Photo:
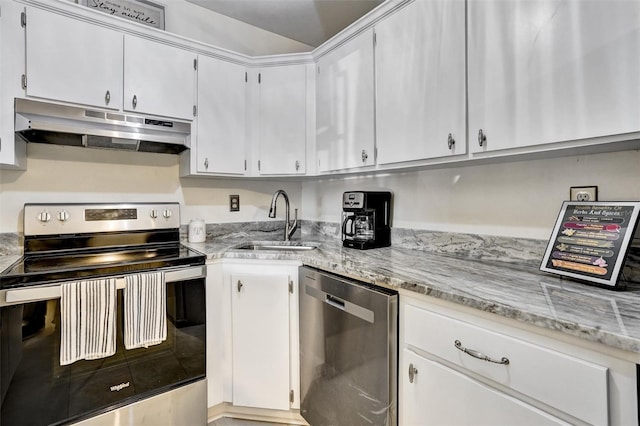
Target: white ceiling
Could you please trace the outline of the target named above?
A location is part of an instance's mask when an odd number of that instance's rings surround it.
[[[371,10],[385,0],[186,0],[192,3],[199,5],[216,12],[297,41],[314,47],[318,46]]]

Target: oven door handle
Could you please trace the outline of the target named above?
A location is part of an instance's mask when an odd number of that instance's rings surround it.
[[[35,301],[55,299],[61,297],[61,284],[56,285],[38,286],[16,289],[0,290],[0,306],[3,306]],[[185,280],[196,279],[206,277],[206,271],[205,266],[191,267],[164,271],[165,282],[187,281]],[[125,277],[116,277],[116,289],[125,289]]]

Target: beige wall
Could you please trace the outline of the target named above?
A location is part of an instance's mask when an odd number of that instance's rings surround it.
[[[399,227],[543,239],[548,239],[563,200],[568,199],[570,186],[598,185],[600,200],[640,200],[640,151],[626,151],[612,153],[461,167],[341,179],[324,179],[304,182],[302,186],[304,218],[310,220],[321,220],[335,222],[339,221],[341,195],[344,191],[364,189],[384,189],[394,192],[393,226]]]
[[[267,216],[272,195],[279,188],[285,189],[289,195],[294,209],[301,206],[301,184],[297,182],[279,182],[256,180],[210,179],[196,178],[179,178],[178,156],[172,155],[114,151],[34,144],[27,144],[28,156],[27,171],[0,170],[0,232],[22,232],[22,208],[25,203],[165,201],[181,203],[181,222],[186,225],[192,218],[202,218],[208,223],[216,223],[271,220]],[[229,212],[229,194],[240,194],[241,208],[239,212]],[[284,219],[284,202],[280,199],[278,206],[278,219]]]
[[[570,186],[598,185],[601,200],[640,200],[640,151],[627,151],[611,153],[408,172],[387,173],[376,176],[355,176],[336,178],[310,178],[302,182],[288,180],[179,178],[178,157],[173,155],[123,152],[32,144],[28,144],[28,169],[24,172],[0,170],[0,232],[16,232],[22,229],[22,205],[28,202],[90,202],[173,201],[182,203],[182,224],[194,218],[203,218],[208,223],[216,223],[269,220],[267,214],[273,192],[282,187],[290,196],[293,208],[299,208],[302,219],[339,222],[341,212],[340,200],[343,191],[365,189],[384,189],[394,192],[393,226],[400,227],[544,239],[548,238],[561,204],[568,196]],[[240,194],[242,211],[234,213],[228,211],[229,194]],[[281,199],[277,217],[284,218],[284,207]]]

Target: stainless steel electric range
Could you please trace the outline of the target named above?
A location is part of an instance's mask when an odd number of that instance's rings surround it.
[[[180,244],[180,213],[178,203],[131,203],[127,204],[26,204],[24,208],[24,256],[0,275],[0,425],[30,424],[41,425],[79,423],[140,424],[142,418],[149,424],[206,425],[205,338],[205,256]],[[81,359],[69,364],[61,363],[61,290],[66,282],[76,284],[114,278],[116,285],[115,354],[97,359]],[[152,273],[161,273],[166,288],[165,305],[166,339],[158,344],[126,350],[123,341],[123,289],[128,276]]]

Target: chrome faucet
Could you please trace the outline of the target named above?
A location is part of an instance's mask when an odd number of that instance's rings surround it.
[[[287,194],[284,190],[280,189],[275,192],[272,198],[270,209],[268,216],[270,218],[276,218],[276,203],[279,196],[282,195],[284,198],[286,211],[285,216],[285,220],[284,241],[290,241],[291,237],[296,231],[298,226],[297,217],[297,213],[298,209],[295,209],[294,214],[294,219],[293,223],[290,223],[290,206],[289,199]]]

